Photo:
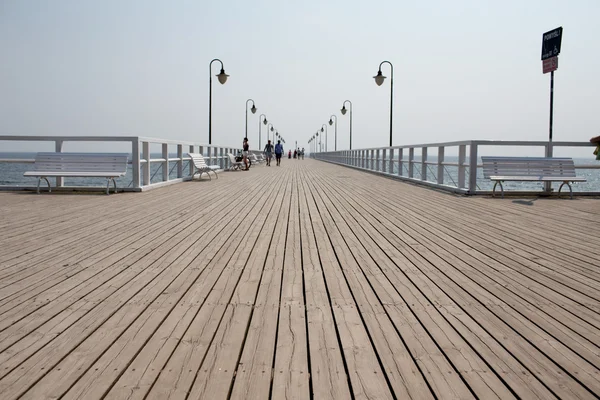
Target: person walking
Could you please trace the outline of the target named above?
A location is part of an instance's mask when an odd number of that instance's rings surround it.
[[[249,144],[248,139],[246,136],[243,141],[243,161],[246,168],[243,170],[248,171],[249,169],[248,157],[249,153]]]
[[[291,149],[290,151],[289,149],[288,155],[288,159],[291,159],[292,155]]]
[[[271,143],[271,140],[268,140],[268,142],[265,147],[264,150],[264,151],[266,158],[267,166],[270,166],[271,158],[272,158],[273,146]]]
[[[304,160],[304,156],[305,148],[302,148],[301,152],[302,160]]]
[[[279,166],[280,166],[281,158],[284,150],[283,145],[282,145],[280,140],[278,140],[278,142],[275,147],[276,165]]]

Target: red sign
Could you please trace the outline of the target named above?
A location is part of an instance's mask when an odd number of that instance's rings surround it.
[[[543,65],[543,72],[544,74],[557,70],[558,66],[558,56],[553,56],[555,57],[552,57],[542,61]]]

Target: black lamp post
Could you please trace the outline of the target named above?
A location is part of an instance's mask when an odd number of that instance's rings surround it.
[[[209,145],[212,144],[212,78],[211,74],[212,68],[212,63],[218,60],[221,65],[221,69],[219,74],[217,75],[218,79],[221,84],[225,84],[229,75],[225,73],[222,61],[218,59],[213,59],[209,64]]]
[[[331,118],[335,118],[335,124],[334,147],[334,151],[337,151],[337,116],[335,115],[331,115],[330,118],[329,123],[330,127],[334,122]]]
[[[252,114],[255,114],[257,110],[254,100],[250,99],[249,98],[246,102],[245,112],[246,116],[245,132],[245,136],[247,139],[248,135],[248,103],[252,101],[252,105],[251,110]]]
[[[262,114],[260,115],[259,116],[259,150],[262,150],[261,139],[262,134],[261,129],[261,122],[265,125],[267,125],[268,121],[266,117],[266,115]],[[263,118],[264,116],[264,120]]]
[[[322,133],[325,132],[325,152],[329,151],[328,150],[327,147],[328,149],[327,141],[328,143],[327,125],[326,124],[322,124],[321,131]],[[322,128],[324,127],[325,129]]]
[[[376,76],[374,76],[375,81],[378,86],[381,86],[386,78],[386,77],[382,75],[381,66],[385,63],[390,65],[391,72],[390,81],[391,85],[390,106],[390,148],[392,145],[392,130],[393,108],[393,66],[391,62],[387,61],[384,61],[380,63],[378,72]]]
[[[349,103],[350,107],[349,109],[350,113],[349,118],[350,116],[350,151],[352,148],[352,102],[349,100],[345,100],[343,104],[343,106],[341,110],[342,115],[345,115],[347,110],[345,106],[346,103]]]

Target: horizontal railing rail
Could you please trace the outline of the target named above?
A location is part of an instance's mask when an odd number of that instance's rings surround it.
[[[507,156],[507,147],[531,148],[531,156],[539,156],[552,157],[556,149],[590,147],[590,155],[594,145],[588,142],[503,141],[481,140],[462,141],[383,147],[312,153],[311,157],[320,160],[394,177],[403,180],[458,193],[469,194],[482,194],[491,192],[491,184],[483,178],[482,167],[479,157],[481,153]],[[593,170],[600,170],[600,163],[587,165],[576,164],[575,169],[592,171],[587,183],[578,183],[575,187],[582,187],[587,190],[574,192],[580,194],[600,194],[600,173]],[[531,185],[514,183],[517,192],[535,192]],[[551,183],[544,183],[543,192],[551,192],[553,188]],[[500,147],[492,151],[490,147]]]
[[[183,181],[190,178],[194,171],[190,158],[187,153],[199,153],[203,155],[208,165],[218,165],[225,170],[231,166],[230,160],[227,153],[237,154],[239,149],[227,146],[209,145],[203,143],[146,137],[130,136],[30,136],[0,135],[1,148],[6,148],[6,142],[47,142],[54,143],[54,152],[64,152],[65,143],[72,142],[90,142],[115,143],[122,148],[127,148],[131,156],[129,161],[130,167],[130,180],[124,189],[138,191]],[[0,163],[27,164],[34,162],[34,158],[14,158],[0,157]],[[4,189],[22,188],[27,186],[4,184],[0,186]],[[56,177],[56,187],[64,187],[64,178]],[[37,152],[32,146],[30,153]],[[255,149],[252,153],[260,153]],[[154,146],[159,146],[158,150]]]

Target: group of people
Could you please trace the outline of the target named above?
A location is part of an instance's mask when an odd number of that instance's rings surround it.
[[[267,166],[271,166],[271,161],[273,152],[275,153],[276,161],[276,165],[280,167],[281,160],[284,150],[283,146],[279,139],[275,146],[272,145],[271,140],[269,140],[264,149]]]
[[[276,163],[277,166],[280,166],[282,157],[284,152],[284,148],[279,139],[274,147],[270,140],[269,140],[264,149],[264,152],[266,160],[266,165],[271,166],[272,153],[275,153]],[[249,169],[249,162],[248,158],[249,152],[249,144],[248,139],[246,136],[243,141],[243,153],[242,151],[243,160],[245,167],[244,171]],[[294,149],[293,158],[304,159],[304,148],[300,149]],[[292,159],[292,152],[290,149],[288,153],[288,158]]]

